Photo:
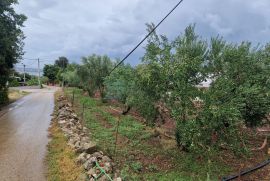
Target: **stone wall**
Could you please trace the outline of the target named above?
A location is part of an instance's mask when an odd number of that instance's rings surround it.
[[[79,166],[83,166],[86,174],[84,180],[92,181],[97,180],[104,181],[112,179],[117,181],[121,181],[121,178],[114,174],[114,169],[115,165],[112,159],[104,154],[103,152],[98,150],[95,142],[90,139],[90,132],[87,128],[83,126],[79,118],[72,109],[71,105],[63,95],[57,98],[54,117],[53,121],[57,121],[57,122],[67,139],[67,143],[78,155],[76,161]],[[110,178],[104,174],[99,174],[103,171],[110,176]],[[97,163],[101,168],[101,169],[96,168]]]

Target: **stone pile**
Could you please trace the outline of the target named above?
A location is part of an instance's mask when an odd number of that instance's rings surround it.
[[[79,165],[83,165],[84,169],[86,170],[87,176],[84,180],[88,180],[92,181],[96,180],[98,176],[102,171],[96,167],[95,167],[97,162],[101,168],[105,170],[106,174],[111,175],[113,174],[113,167],[115,166],[112,160],[108,156],[104,155],[102,151],[97,151],[96,143],[90,140],[89,135],[89,130],[82,125],[78,117],[74,112],[71,107],[72,107],[70,103],[66,100],[64,96],[60,96],[57,100],[58,104],[58,108],[56,114],[56,119],[61,129],[67,138],[68,142],[66,143],[79,155],[76,160]],[[104,174],[97,180],[103,181],[110,180]],[[121,181],[121,179],[115,175],[114,180]]]

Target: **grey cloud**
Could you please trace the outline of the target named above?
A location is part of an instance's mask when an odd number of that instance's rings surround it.
[[[27,37],[25,41],[25,57],[43,57],[49,60],[53,60],[60,56],[66,56],[72,60],[79,62],[81,57],[89,55],[93,53],[102,54],[107,54],[112,57],[123,57],[137,42],[141,40],[146,33],[145,23],[150,22],[157,23],[177,2],[177,0],[96,0],[78,0],[74,1],[70,0],[20,0],[16,9],[20,12],[28,16],[28,20],[25,24],[24,31]],[[185,0],[180,6],[162,25],[158,30],[158,33],[166,35],[171,39],[181,34],[186,26],[196,22],[196,30],[202,37],[209,38],[212,36],[222,35],[227,41],[239,42],[243,40],[248,40],[256,43],[260,42],[265,43],[269,41],[270,29],[270,0],[259,0],[255,1],[249,0],[206,0],[202,1],[194,0]],[[139,58],[143,55],[144,50],[141,46],[127,61],[133,65],[139,62]]]

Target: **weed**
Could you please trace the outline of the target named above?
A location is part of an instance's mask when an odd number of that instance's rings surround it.
[[[132,170],[136,172],[141,172],[143,168],[142,164],[141,163],[137,161],[137,162],[130,163],[132,164],[130,165]]]

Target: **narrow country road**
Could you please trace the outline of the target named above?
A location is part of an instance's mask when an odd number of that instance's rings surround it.
[[[46,152],[46,146],[48,142],[48,135],[47,130],[49,126],[52,112],[53,112],[54,102],[54,93],[57,88],[34,89],[24,88],[25,91],[33,92],[28,95],[11,104],[0,111],[0,181],[41,181],[46,180],[45,175],[46,170],[44,164],[44,160]]]

